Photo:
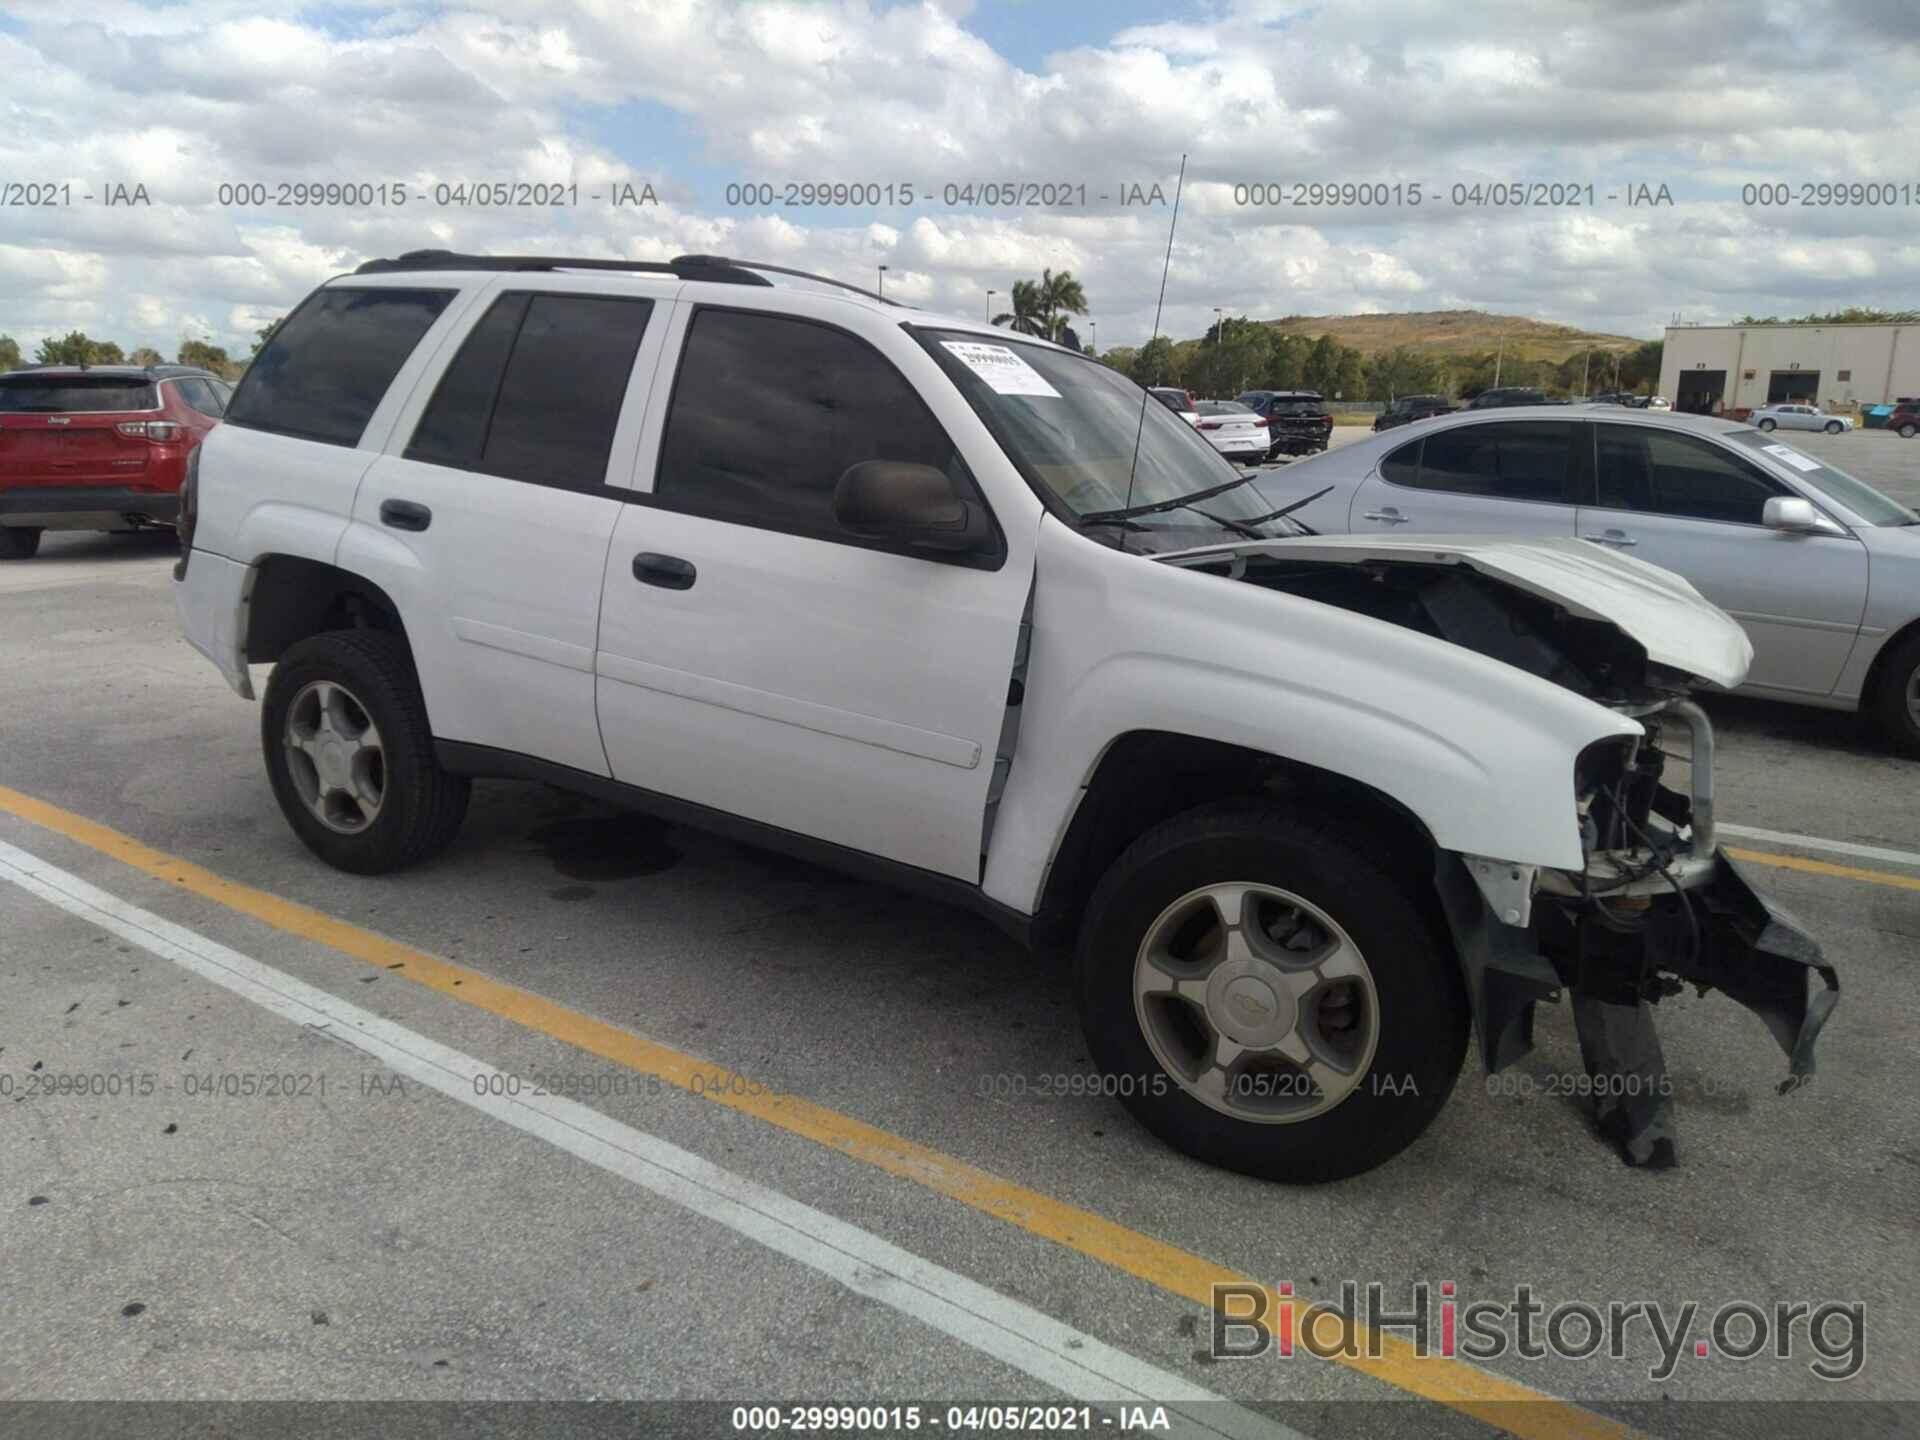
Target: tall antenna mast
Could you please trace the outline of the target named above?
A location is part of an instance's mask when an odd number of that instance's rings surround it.
[[[1183,152],[1180,161],[1175,198],[1163,271],[1162,281],[1157,302],[1153,330],[1149,343],[1158,338],[1159,329],[1184,179],[1184,168],[1187,155]],[[1152,398],[1144,386],[1141,409],[1136,431],[1136,440],[1131,463],[1125,506],[1131,506],[1147,403]]]

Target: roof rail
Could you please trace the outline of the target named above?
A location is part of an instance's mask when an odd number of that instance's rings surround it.
[[[677,256],[667,263],[553,256],[463,254],[439,249],[408,251],[397,257],[365,261],[354,274],[376,274],[442,270],[519,271],[590,270],[669,275],[686,280],[766,286],[771,284],[761,272],[792,276],[839,288],[895,307],[901,304],[872,291],[826,276],[774,264],[714,255],[692,254]]]

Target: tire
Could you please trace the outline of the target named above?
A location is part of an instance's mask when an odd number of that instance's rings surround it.
[[[1898,433],[1903,439],[1911,439],[1915,438],[1916,433],[1920,433],[1920,428],[1910,422],[1899,426]]]
[[[1841,423],[1837,422],[1831,422],[1824,426],[1825,432],[1831,435],[1837,435],[1843,432],[1844,427]]]
[[[471,781],[442,771],[435,758],[428,718],[408,649],[400,638],[380,631],[354,630],[320,634],[289,647],[272,672],[262,710],[262,747],[274,795],[294,832],[322,861],[355,874],[386,874],[426,859],[448,845],[466,815]],[[295,738],[306,737],[321,753],[316,761]]]
[[[1873,716],[1882,732],[1896,747],[1909,753],[1920,755],[1920,632],[1915,632],[1896,644],[1888,654],[1879,675],[1876,692],[1871,699]]]
[[[1757,428],[1765,432],[1769,432],[1774,431],[1777,427],[1777,422],[1770,418],[1764,418],[1757,423]]]
[[[0,560],[29,559],[37,553],[42,535],[42,529],[34,527],[0,527]]]
[[[1409,890],[1364,857],[1379,852],[1376,836],[1301,819],[1260,801],[1233,801],[1199,808],[1146,832],[1115,861],[1096,887],[1082,924],[1074,976],[1085,1037],[1110,1089],[1143,1126],[1175,1148],[1206,1163],[1265,1179],[1306,1184],[1346,1179],[1385,1163],[1419,1137],[1445,1102],[1459,1075],[1469,1036],[1470,1010],[1457,964]],[[1222,1033],[1251,1016],[1237,1037],[1249,1045],[1230,1071],[1202,1071]],[[1167,984],[1167,972],[1146,962],[1149,940],[1205,998],[1141,993]],[[1293,1026],[1282,1041],[1317,1062],[1337,1056],[1312,1077],[1264,1046],[1284,1023]],[[1296,1001],[1265,982],[1247,989],[1235,969],[1299,984]],[[1253,882],[1252,904],[1208,892],[1234,882]],[[1360,976],[1319,977],[1357,949]],[[1242,922],[1235,947],[1218,920],[1237,905]],[[1301,950],[1279,944],[1273,931],[1305,921],[1291,936]],[[1277,954],[1284,969],[1260,967]]]

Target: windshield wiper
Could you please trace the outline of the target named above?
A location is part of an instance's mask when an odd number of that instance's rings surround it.
[[[1078,517],[1078,524],[1102,523],[1189,507],[1195,502],[1211,498],[1252,482],[1255,477],[1249,474],[1218,485],[1167,500],[1084,514]]]
[[[1334,487],[1330,485],[1295,502],[1262,515],[1238,522],[1250,526],[1266,523],[1276,519],[1284,518],[1330,492]],[[1318,534],[1300,522],[1293,522],[1309,534]]]

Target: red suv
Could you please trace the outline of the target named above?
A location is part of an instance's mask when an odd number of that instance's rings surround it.
[[[179,510],[179,493],[191,452],[222,417],[232,388],[208,371],[182,366],[41,366],[0,374],[0,560],[33,557],[44,529],[120,531],[171,527]]]
[[[1903,438],[1912,439],[1920,432],[1920,401],[1908,400],[1901,400],[1888,419],[1887,427],[1895,431]]]

